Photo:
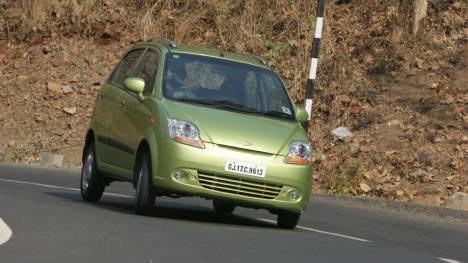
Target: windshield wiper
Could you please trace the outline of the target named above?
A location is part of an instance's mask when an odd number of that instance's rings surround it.
[[[206,102],[211,103],[213,104],[211,105],[215,105],[216,108],[223,109],[233,110],[242,112],[247,113],[261,113],[254,109],[250,108],[238,103],[228,100],[209,100]]]
[[[177,98],[179,99],[174,99],[175,101],[182,102],[192,103],[206,105],[218,105],[210,101],[204,100],[191,99],[185,98]]]
[[[228,100],[200,100],[194,99],[181,98],[176,100],[176,101],[206,105],[211,106],[218,109],[222,109],[238,111],[238,112],[254,114],[261,115],[290,119],[294,119],[292,115],[283,112],[273,111],[268,111],[266,112],[258,111],[252,108],[247,107],[241,104]]]
[[[232,101],[228,100],[202,100],[183,98],[178,98],[180,99],[175,99],[176,101],[181,102],[191,103],[203,105],[211,106],[215,108],[220,109],[232,110],[245,113],[250,113],[261,114],[261,112],[259,112],[251,108],[245,107],[244,105],[236,103]]]
[[[285,112],[273,111],[266,111],[268,112],[263,112],[261,113],[267,116],[278,117],[284,118],[291,119],[294,117],[290,114],[284,113]]]

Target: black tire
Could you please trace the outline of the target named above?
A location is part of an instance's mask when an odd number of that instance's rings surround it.
[[[219,200],[213,200],[213,207],[216,214],[220,216],[227,216],[232,214],[236,207],[234,204],[227,202]]]
[[[97,169],[96,160],[95,147],[93,142],[85,146],[85,153],[83,161],[81,176],[80,185],[80,190],[83,200],[90,202],[97,202],[102,196],[106,185],[104,176],[100,175]]]
[[[280,228],[287,229],[293,229],[296,227],[301,215],[301,214],[284,211],[282,211],[278,213],[277,224]]]
[[[143,152],[138,159],[138,164],[135,170],[136,185],[136,189],[135,200],[134,205],[135,213],[141,215],[150,215],[153,208],[156,196],[156,192],[152,180],[152,171],[150,158],[148,153]]]

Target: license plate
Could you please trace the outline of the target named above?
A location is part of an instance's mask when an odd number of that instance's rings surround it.
[[[227,160],[225,164],[225,171],[240,174],[254,176],[264,178],[266,174],[266,167],[263,165],[259,164],[255,164],[243,161],[233,160]]]

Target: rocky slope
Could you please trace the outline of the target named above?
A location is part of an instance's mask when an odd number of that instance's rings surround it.
[[[468,58],[468,3],[463,0],[432,0],[428,2],[428,16],[419,23],[419,33],[413,34],[411,25],[412,7],[409,1],[358,0],[357,1],[328,1],[313,120],[310,135],[314,150],[314,191],[362,195],[372,195],[407,201],[443,205],[454,192],[468,192]],[[309,58],[310,40],[314,27],[314,6],[308,0],[288,1],[148,1],[104,0],[64,1],[0,1],[0,162],[35,162],[41,153],[50,152],[63,154],[68,165],[79,165],[83,137],[91,114],[96,92],[125,49],[137,40],[154,36],[165,36],[178,42],[242,53],[247,52],[260,54],[281,74],[296,102],[303,103]],[[329,132],[338,126],[345,126],[354,134],[345,141],[335,140]]]

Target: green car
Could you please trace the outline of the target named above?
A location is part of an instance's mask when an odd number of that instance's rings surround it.
[[[311,184],[311,148],[306,134],[301,124],[309,119],[306,111],[293,105],[282,81],[261,59],[214,50],[178,45],[166,40],[152,40],[147,42],[138,43],[127,52],[99,91],[90,125],[85,141],[80,189],[83,200],[94,202],[99,200],[106,186],[115,181],[130,181],[136,190],[134,205],[137,214],[148,215],[153,208],[156,196],[182,197],[187,196],[197,196],[213,200],[214,211],[219,215],[228,216],[237,206],[266,209],[278,216],[277,225],[283,228],[294,229],[310,198]]]

